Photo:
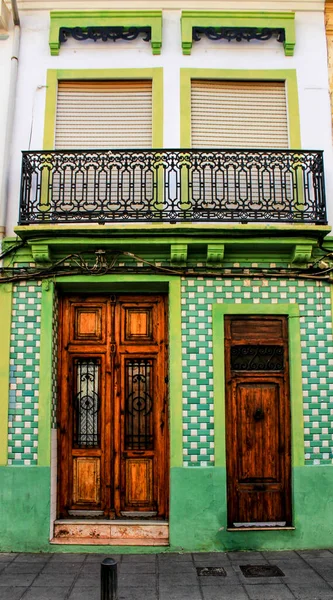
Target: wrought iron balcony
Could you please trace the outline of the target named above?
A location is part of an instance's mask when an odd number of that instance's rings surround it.
[[[144,222],[148,223],[165,222],[256,222],[327,224],[322,151],[300,150],[227,150],[193,149],[171,150],[149,150],[79,150],[23,152],[19,224],[44,223],[107,223]]]

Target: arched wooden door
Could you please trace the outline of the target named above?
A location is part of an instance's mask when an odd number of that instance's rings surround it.
[[[58,441],[59,517],[67,517],[115,518],[166,518],[168,510],[168,429],[167,384],[166,298],[161,295],[134,296],[130,295],[64,296],[60,305],[60,326],[59,343],[60,347]]]

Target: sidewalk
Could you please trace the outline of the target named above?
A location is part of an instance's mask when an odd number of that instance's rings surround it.
[[[119,561],[118,570],[118,600],[324,600],[333,600],[333,550],[308,551],[205,553],[199,554],[119,555],[107,554]],[[100,563],[106,555],[88,554],[0,554],[0,600],[100,600]],[[275,565],[285,574],[274,577],[245,577],[239,567],[246,566]],[[196,567],[220,567],[219,572],[225,571],[226,575],[198,575]]]

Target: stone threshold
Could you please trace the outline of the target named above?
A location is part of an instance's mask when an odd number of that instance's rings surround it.
[[[165,546],[169,545],[169,524],[164,521],[140,520],[121,520],[117,521],[103,520],[73,519],[63,519],[54,521],[54,536],[50,541],[51,544],[91,545],[140,546]]]
[[[260,531],[292,531],[296,529],[295,527],[291,526],[269,526],[257,527],[253,526],[255,527],[237,527],[227,528],[228,533],[229,532]]]

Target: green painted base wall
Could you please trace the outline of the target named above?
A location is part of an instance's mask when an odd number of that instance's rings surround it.
[[[46,467],[0,467],[0,551],[46,551],[49,547],[48,541],[49,537],[50,509],[50,469]]]
[[[295,531],[241,532],[234,533],[226,531],[226,473],[224,468],[171,468],[170,527],[170,548],[145,547],[67,546],[57,546],[49,544],[50,486],[50,467],[0,467],[0,551],[59,552],[101,552],[105,553],[126,552],[142,552],[235,550],[272,549],[276,550],[333,547],[333,466],[308,466],[294,468],[293,473],[293,498]]]
[[[230,532],[226,530],[227,521],[226,506],[226,472],[224,468],[175,468],[171,470],[170,542],[174,550],[195,551],[222,550],[254,550],[271,549],[278,550],[333,547],[333,466],[307,466],[293,468],[293,485],[294,531]]]

